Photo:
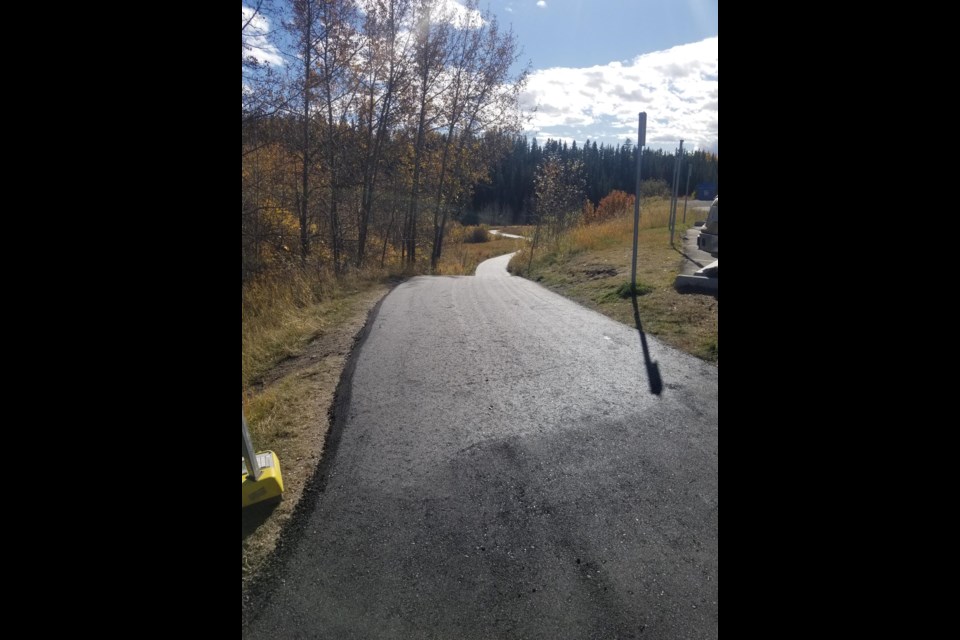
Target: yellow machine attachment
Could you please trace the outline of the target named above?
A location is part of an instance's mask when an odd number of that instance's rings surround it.
[[[279,461],[274,451],[267,451],[255,453],[244,416],[242,422],[243,431],[242,456],[242,508],[273,499],[280,499],[283,491],[283,483]]]
[[[261,469],[259,478],[255,479],[248,474],[245,460],[242,466],[242,506],[246,507],[267,500],[280,497],[283,491],[283,482],[278,458],[273,451],[265,451],[256,453],[257,466]]]

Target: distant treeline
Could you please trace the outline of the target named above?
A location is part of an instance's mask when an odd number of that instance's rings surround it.
[[[554,156],[564,163],[581,163],[585,182],[585,195],[595,205],[612,190],[620,190],[634,195],[636,175],[635,146],[628,143],[613,145],[606,145],[588,141],[581,146],[549,140],[541,146],[536,139],[530,140],[522,136],[515,139],[509,151],[490,169],[490,180],[475,187],[471,205],[466,222],[489,221],[520,223],[530,222],[534,213],[534,179],[538,168],[545,157]],[[647,148],[643,150],[642,181],[659,181],[648,186],[655,191],[668,190],[673,178],[675,154]],[[682,194],[686,186],[688,164],[693,167],[690,183],[691,190],[700,182],[718,183],[718,156],[700,150],[686,153],[677,192]]]

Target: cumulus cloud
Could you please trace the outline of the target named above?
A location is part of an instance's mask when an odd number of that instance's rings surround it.
[[[269,41],[270,23],[268,19],[261,14],[254,15],[254,9],[242,5],[242,25],[246,25],[242,35],[242,40],[245,56],[254,59],[259,62],[276,66],[280,66],[284,63],[277,48]]]
[[[716,150],[718,146],[718,36],[701,41],[643,55],[626,62],[614,61],[604,65],[582,68],[552,68],[533,72],[521,99],[526,110],[538,107],[532,118],[529,133],[539,138],[590,140],[608,143],[622,142],[629,137],[635,144],[638,112],[646,111],[648,115],[646,142],[649,147],[671,149],[683,138],[686,148]]]

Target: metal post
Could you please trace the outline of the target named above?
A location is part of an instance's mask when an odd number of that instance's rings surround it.
[[[675,157],[674,174],[671,178],[670,185],[671,188],[670,201],[668,208],[668,229],[671,234],[671,247],[673,243],[672,238],[673,214],[673,209],[674,199],[675,195],[672,188],[676,171],[676,161],[677,151],[675,148]]]
[[[674,244],[674,235],[677,197],[676,193],[678,186],[680,170],[683,154],[683,141],[681,138],[675,164],[675,170],[672,188],[672,196],[670,218],[670,240],[671,248]]]
[[[673,232],[675,227],[675,223],[677,200],[677,183],[680,169],[682,148],[682,141],[676,153],[673,181],[671,187],[671,194],[672,198],[671,203],[670,221],[671,239],[671,244],[673,241]]]
[[[685,224],[687,205],[687,201],[689,193],[689,183],[691,178],[692,170],[692,163],[688,167],[688,175],[686,184],[685,197],[684,207],[683,214],[683,221]]]
[[[259,479],[262,471],[257,462],[256,455],[250,437],[246,421],[242,412],[242,454],[247,466],[248,474],[254,481]]]
[[[638,133],[637,156],[636,183],[634,221],[632,265],[631,274],[631,293],[635,295],[636,287],[636,277],[638,246],[638,231],[640,215],[640,199],[642,148],[645,144],[645,135],[646,113],[640,111],[638,119]]]

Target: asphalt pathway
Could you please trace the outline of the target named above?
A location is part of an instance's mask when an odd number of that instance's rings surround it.
[[[714,638],[718,635],[718,368],[646,338],[650,358],[657,363],[663,386],[660,395],[652,394],[637,328],[622,325],[505,271],[509,255],[483,262],[474,277],[417,277],[397,287],[383,301],[355,358],[350,400],[334,430],[337,443],[326,463],[325,485],[298,524],[301,533],[287,549],[279,571],[256,607],[248,613],[244,638]]]

